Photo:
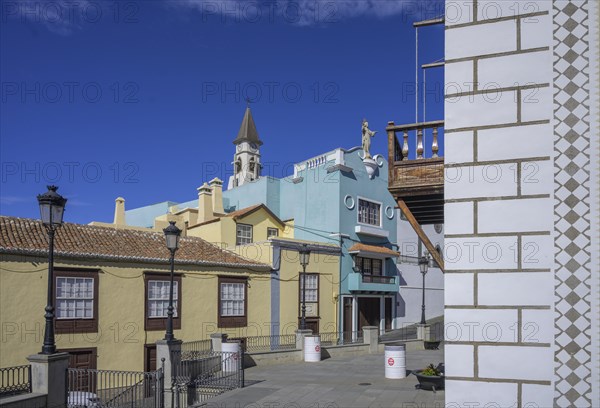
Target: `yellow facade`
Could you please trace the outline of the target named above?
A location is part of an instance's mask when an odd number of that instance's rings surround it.
[[[299,275],[302,271],[299,260],[298,249],[304,244],[308,244],[311,251],[310,261],[306,271],[307,274],[318,274],[318,311],[307,314],[309,320],[318,321],[318,325],[312,325],[313,330],[324,332],[336,331],[337,321],[340,258],[339,247],[335,245],[293,239],[293,220],[282,222],[263,206],[239,217],[223,216],[214,221],[202,224],[188,229],[188,235],[200,237],[212,243],[233,251],[249,260],[272,265],[274,272],[271,295],[278,296],[280,301],[273,309],[272,324],[280,328],[280,334],[292,334],[298,327],[298,320],[300,316],[300,304]],[[236,223],[240,223],[252,226],[253,243],[236,246]],[[279,237],[267,239],[268,227],[279,230]]]
[[[145,345],[152,344],[164,337],[164,330],[145,330],[145,299],[144,272],[159,272],[169,276],[168,265],[107,262],[64,262],[59,259],[55,264],[55,268],[65,267],[86,270],[98,269],[98,332],[62,334],[55,335],[58,350],[96,348],[98,369],[144,371]],[[211,333],[222,332],[245,336],[268,335],[271,306],[269,301],[270,285],[270,272],[245,270],[240,268],[230,268],[187,266],[177,266],[175,272],[182,274],[181,289],[181,330],[175,330],[175,337],[185,341],[208,339]],[[46,304],[47,272],[46,258],[2,254],[0,261],[0,324],[1,330],[0,367],[26,364],[26,357],[41,350],[44,333],[44,308]],[[218,298],[218,276],[246,276],[249,280],[247,295],[248,324],[246,328],[233,330],[217,328]]]
[[[263,207],[237,216],[221,216],[218,220],[191,227],[186,231],[188,237],[199,237],[244,257],[250,264],[263,266],[208,266],[176,264],[175,273],[181,275],[181,328],[174,331],[175,337],[185,342],[207,339],[214,333],[226,333],[231,338],[285,334],[292,334],[299,327],[300,309],[299,275],[301,271],[298,251],[305,243],[311,251],[310,262],[305,272],[318,275],[318,302],[311,303],[307,315],[308,327],[321,332],[336,331],[336,316],[339,281],[339,246],[294,240],[290,221],[285,224]],[[167,280],[169,276],[169,262],[111,261],[100,257],[96,260],[67,258],[59,256],[55,259],[55,270],[97,271],[97,305],[98,329],[87,332],[56,334],[56,342],[58,350],[93,349],[97,357],[96,369],[141,371],[147,368],[148,347],[164,337],[165,329],[151,330],[146,327],[146,294],[145,280],[149,273],[158,273]],[[46,304],[47,276],[47,260],[46,256],[20,255],[1,253],[0,258],[0,367],[25,364],[27,355],[38,353],[41,349],[44,335],[44,308]],[[236,277],[247,278],[246,324],[239,327],[219,327],[219,278]],[[236,226],[238,222],[253,226],[253,243],[236,246]],[[278,229],[278,237],[267,238],[268,227]],[[182,215],[170,214],[157,220],[157,224]]]

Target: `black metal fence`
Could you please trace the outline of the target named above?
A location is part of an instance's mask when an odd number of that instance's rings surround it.
[[[67,381],[68,397],[67,408],[82,408],[86,407],[103,408],[160,408],[164,407],[163,386],[163,366],[159,370],[152,372],[139,372],[104,370],[86,369],[68,369]]]
[[[211,353],[212,349],[212,342],[209,338],[204,340],[201,340],[185,342],[181,343],[181,358],[187,360],[192,360]]]
[[[17,366],[2,368],[0,368],[0,397],[22,394],[31,392],[31,365],[23,365],[21,366]]]
[[[250,353],[255,352],[266,352],[277,351],[292,350],[296,349],[296,334],[290,335],[279,335],[259,336],[245,337],[245,344],[246,348],[245,351]]]
[[[333,332],[319,333],[321,344],[321,346],[335,346],[339,345],[360,344],[364,344],[363,331],[348,331],[346,332]]]
[[[172,375],[173,381],[171,389],[172,406],[180,408],[193,406],[230,390],[243,387],[244,383],[243,351],[238,352],[212,352],[201,355],[196,355],[192,358],[185,352],[172,352]]]

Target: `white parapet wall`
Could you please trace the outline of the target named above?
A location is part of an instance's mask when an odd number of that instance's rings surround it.
[[[446,407],[592,407],[599,402],[599,338],[598,181],[598,1],[578,1],[446,0],[445,70],[445,266]]]

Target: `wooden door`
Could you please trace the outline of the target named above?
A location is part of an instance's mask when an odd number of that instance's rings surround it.
[[[144,371],[148,372],[149,371],[156,371],[157,367],[156,362],[156,344],[145,344],[144,347]]]
[[[358,300],[359,317],[358,322],[358,330],[361,331],[363,326],[374,326],[379,327],[380,315],[380,298],[363,298],[359,297]]]
[[[58,350],[61,352],[69,352],[69,368],[82,369],[97,369],[97,348],[88,348],[86,349],[68,349]],[[69,375],[69,389],[72,391],[96,392],[96,376],[92,373],[78,373],[78,376]]]
[[[319,320],[317,319],[308,319],[308,317],[305,321],[306,329],[311,329],[313,334],[319,334]],[[300,319],[298,323],[298,324],[300,328],[301,323]]]
[[[346,297],[344,298],[343,299],[343,332],[351,332],[352,330],[352,298]]]

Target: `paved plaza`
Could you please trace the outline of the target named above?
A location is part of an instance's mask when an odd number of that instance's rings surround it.
[[[295,363],[280,365],[246,368],[246,387],[227,393],[207,402],[204,406],[211,408],[317,408],[350,407],[392,407],[415,408],[435,407],[440,408],[444,406],[444,390],[436,392],[414,389],[418,381],[413,374],[402,380],[384,379],[384,353],[360,356],[331,358],[317,363]],[[420,369],[431,363],[436,365],[443,361],[443,350],[438,350],[407,351],[407,370]]]

